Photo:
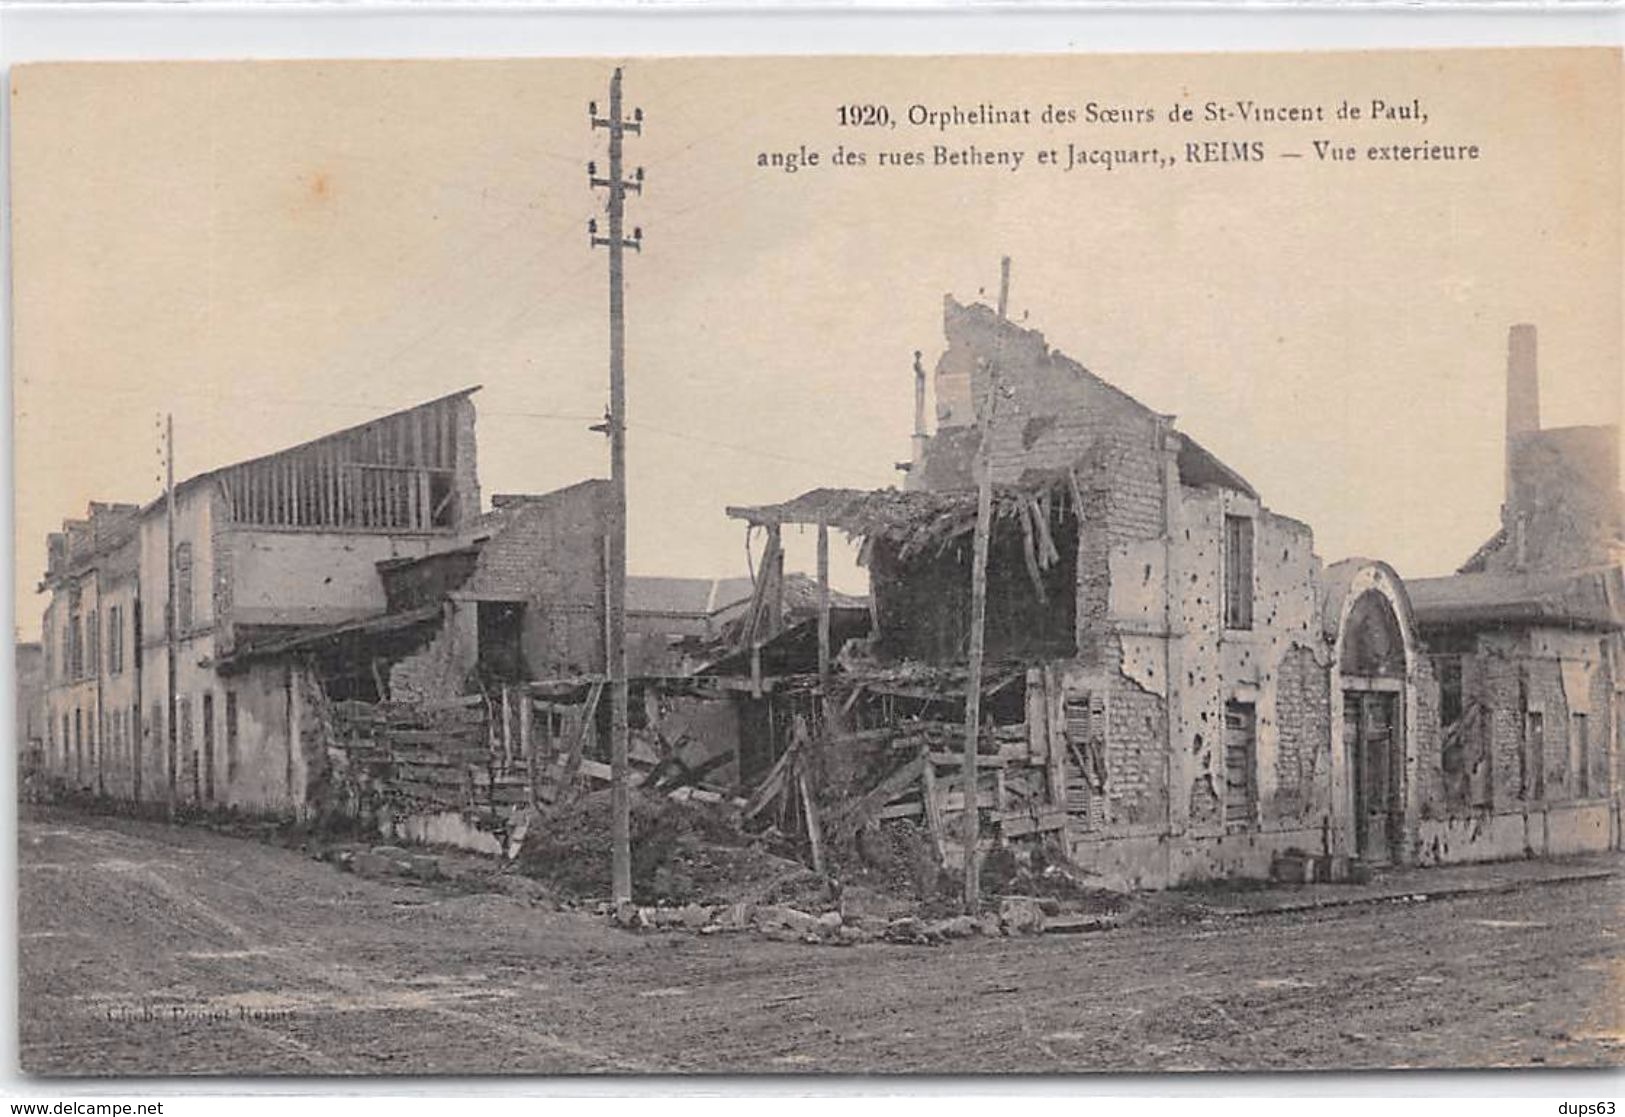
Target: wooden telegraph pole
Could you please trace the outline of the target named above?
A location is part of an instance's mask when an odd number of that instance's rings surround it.
[[[177,573],[175,531],[174,454],[173,417],[171,413],[166,415],[165,442],[166,484],[165,488],[166,518],[167,588],[165,610],[167,669],[166,757],[168,804],[172,811],[177,791],[178,738],[177,718],[178,712],[177,668],[178,664],[178,611],[176,607]]]
[[[993,420],[998,398],[999,365],[996,359],[988,365],[988,385],[979,411],[980,443],[977,458],[978,492],[977,515],[973,546],[972,601],[968,680],[966,685],[965,738],[961,777],[963,809],[963,902],[967,914],[975,914],[979,908],[979,879],[976,852],[980,837],[977,770],[986,609],[986,585],[992,509],[992,474],[991,461]],[[998,310],[1001,330],[1007,311],[1010,268],[1010,258],[1002,258]],[[995,340],[996,351],[1002,347],[1002,335]]]
[[[641,250],[642,228],[635,228],[630,239],[624,235],[624,204],[627,191],[641,192],[643,172],[640,167],[630,182],[623,177],[623,136],[641,133],[642,111],[637,109],[629,122],[622,115],[622,71],[617,67],[610,80],[608,117],[599,118],[595,101],[588,106],[591,126],[608,130],[608,178],[598,177],[596,164],[588,163],[590,185],[607,191],[608,236],[599,236],[596,218],[588,223],[591,245],[609,249],[610,408],[606,423],[610,440],[612,494],[608,540],[606,672],[611,690],[611,784],[612,901],[619,905],[632,899],[631,878],[628,737],[628,690],[625,641],[625,608],[627,528],[625,470],[625,336],[623,270],[625,249]]]

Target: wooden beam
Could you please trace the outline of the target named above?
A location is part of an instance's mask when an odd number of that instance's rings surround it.
[[[803,756],[802,763],[798,765],[797,782],[804,813],[811,850],[812,864],[814,872],[824,873],[824,861],[822,831],[817,807],[812,791],[806,765],[807,757]]]
[[[821,516],[817,530],[818,629],[818,670],[826,736],[833,732],[833,697],[831,693],[832,676],[831,653],[831,629],[829,575],[829,536],[827,523]]]

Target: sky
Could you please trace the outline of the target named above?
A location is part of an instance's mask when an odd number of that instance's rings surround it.
[[[942,297],[990,299],[1003,255],[1012,257],[1011,313],[1070,356],[1163,413],[1249,479],[1272,509],[1310,523],[1323,558],[1382,557],[1408,577],[1449,572],[1498,526],[1506,330],[1515,321],[1538,324],[1545,425],[1620,422],[1622,365],[1621,90],[1619,52],[1459,51],[1324,54],[865,59],[659,59],[626,64],[627,104],[645,110],[644,134],[627,138],[627,165],[645,167],[646,189],[627,204],[646,246],[627,262],[629,561],[632,573],[726,577],[746,571],[745,532],[724,506],[784,500],[812,487],[899,485],[912,425],[912,354],[942,352]],[[178,477],[264,453],[475,383],[484,493],[544,491],[607,472],[607,444],[591,430],[607,401],[605,253],[589,248],[585,223],[603,204],[588,187],[586,162],[604,159],[604,134],[588,128],[587,101],[603,101],[611,64],[598,59],[500,62],[124,64],[19,67],[12,76],[13,340],[17,626],[24,639],[37,634],[46,534],[93,499],[145,502],[161,492],[158,416],[174,413]],[[1089,105],[1153,109],[1158,122],[957,130],[841,128],[841,104],[1005,106]],[[1428,122],[1167,125],[1172,104],[1336,104],[1422,101]],[[1187,140],[1265,143],[1266,161],[1064,173],[1031,164],[1037,147],[1158,147],[1179,154]],[[1337,165],[1278,156],[1324,137],[1366,143],[1478,143],[1477,162]],[[877,168],[879,148],[930,152],[934,144],[1028,150],[1025,168]],[[759,156],[807,145],[825,160],[795,173],[758,168]],[[864,590],[849,547],[837,547],[836,586]],[[811,532],[787,538],[791,568],[812,569]],[[865,169],[829,165],[838,143],[870,153]]]

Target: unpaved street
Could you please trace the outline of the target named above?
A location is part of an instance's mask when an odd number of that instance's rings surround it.
[[[974,1072],[1603,1064],[1621,1061],[1625,980],[1618,880],[1595,880],[1422,903],[1374,905],[1020,940],[973,940],[940,947],[809,947],[741,935],[631,934],[511,898],[361,880],[293,852],[206,832],[54,812],[29,812],[20,827],[21,1055],[25,1070],[41,1074],[659,1072]]]

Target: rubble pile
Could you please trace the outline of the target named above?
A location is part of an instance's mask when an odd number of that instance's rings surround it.
[[[814,875],[798,863],[778,856],[737,829],[737,812],[728,804],[676,799],[635,788],[631,790],[632,895],[642,903],[667,905],[722,904],[764,894],[786,879]],[[518,847],[516,864],[520,872],[545,883],[569,899],[603,897],[611,875],[610,807],[608,790],[600,790],[535,814]]]
[[[936,945],[954,940],[977,938],[991,939],[1048,933],[1073,933],[1105,930],[1117,924],[1114,918],[1069,911],[1055,898],[1006,897],[997,910],[974,916],[962,914],[932,918],[914,914],[890,915],[852,910],[847,904],[817,914],[788,905],[739,903],[719,905],[646,906],[628,902],[617,907],[605,904],[600,909],[616,927],[637,932],[684,931],[703,935],[750,932],[774,941],[843,946],[880,942],[908,945]]]

